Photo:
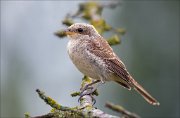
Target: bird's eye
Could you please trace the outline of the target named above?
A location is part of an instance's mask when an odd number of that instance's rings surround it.
[[[78,28],[77,30],[80,34],[81,32],[82,34],[83,30],[82,28]]]

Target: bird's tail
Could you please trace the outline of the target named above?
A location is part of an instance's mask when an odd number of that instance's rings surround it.
[[[149,103],[153,105],[155,105],[159,106],[160,104],[157,100],[150,95],[143,87],[139,84],[131,77],[131,81],[134,88],[140,95],[142,95],[143,98]]]

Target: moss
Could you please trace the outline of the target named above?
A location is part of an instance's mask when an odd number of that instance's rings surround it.
[[[110,46],[111,45],[115,45],[120,43],[120,39],[117,35],[113,35],[113,36],[107,39],[107,40]]]
[[[92,81],[88,76],[84,76],[82,80],[81,87],[85,87],[84,86],[91,83]]]
[[[124,35],[126,32],[126,30],[122,28],[118,28],[114,30],[117,31],[115,32],[122,34],[120,35]]]
[[[99,94],[97,90],[97,89],[91,94],[94,95],[98,96]]]
[[[75,92],[70,94],[72,95],[70,96],[75,97],[80,95],[80,92]]]
[[[24,112],[25,118],[31,118],[31,117],[27,111],[25,114]]]
[[[92,12],[96,12],[94,13],[100,15],[101,15],[102,11],[102,7],[98,6],[100,5],[95,2],[89,1],[91,2],[88,2],[80,4],[79,12],[81,12],[83,18],[87,20],[93,19],[91,18],[93,17],[92,14],[95,14]]]
[[[54,34],[60,38],[62,38],[66,36],[66,34],[64,30],[60,30],[54,33]]]
[[[72,26],[70,25],[74,24],[73,20],[69,18],[65,18],[62,22],[62,24],[66,25],[67,26]]]

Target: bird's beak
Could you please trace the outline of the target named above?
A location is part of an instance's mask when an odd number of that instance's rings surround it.
[[[66,29],[65,32],[66,35],[72,35],[77,34],[75,32],[71,31],[68,29]]]

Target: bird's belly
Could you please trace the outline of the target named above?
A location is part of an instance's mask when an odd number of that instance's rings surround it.
[[[88,76],[94,79],[100,79],[98,73],[98,69],[94,64],[89,61],[89,59],[87,59],[87,57],[80,55],[76,56],[78,55],[74,55],[71,57],[72,61],[78,69],[79,71],[83,73],[83,74]]]
[[[79,48],[77,48],[81,50],[74,50],[74,49],[72,50],[68,49],[68,53],[73,63],[78,69],[78,70],[84,74],[85,75],[90,77],[94,79],[100,79],[98,73],[99,69],[98,68],[92,61],[92,60],[89,59],[88,55],[85,54],[84,50],[82,50]]]

